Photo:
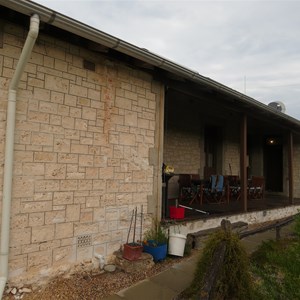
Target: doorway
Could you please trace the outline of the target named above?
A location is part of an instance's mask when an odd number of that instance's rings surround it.
[[[273,138],[266,138],[264,149],[264,169],[266,190],[272,192],[283,192],[283,148],[281,139],[276,137],[277,138],[271,137]]]
[[[206,126],[204,132],[204,149],[205,157],[204,174],[204,178],[206,179],[210,177],[210,175],[217,174],[221,172],[222,171],[220,166],[222,165],[222,130],[220,127],[214,126]]]

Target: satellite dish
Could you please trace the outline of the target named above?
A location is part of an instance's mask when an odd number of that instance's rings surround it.
[[[272,102],[268,104],[268,106],[276,110],[277,111],[284,113],[285,113],[286,109],[286,108],[283,102],[277,101],[276,102]]]

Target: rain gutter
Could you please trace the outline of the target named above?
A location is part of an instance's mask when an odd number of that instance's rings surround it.
[[[5,151],[4,166],[3,189],[2,210],[2,214],[0,256],[0,299],[2,297],[8,276],[8,267],[9,245],[10,221],[11,202],[12,188],[14,149],[15,121],[16,109],[17,91],[20,80],[27,62],[30,56],[39,31],[39,16],[35,14],[31,16],[30,23],[30,28],[22,51],[14,74],[10,83],[9,88],[8,96],[7,119]]]

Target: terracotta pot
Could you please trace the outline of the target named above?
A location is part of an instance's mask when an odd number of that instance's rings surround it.
[[[132,261],[136,260],[140,258],[143,250],[143,246],[139,244],[133,243],[126,243],[128,244],[124,244],[123,254],[123,258],[127,259],[128,260]]]

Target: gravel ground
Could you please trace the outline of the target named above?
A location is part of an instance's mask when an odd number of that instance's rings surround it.
[[[187,259],[193,255],[197,255],[198,251],[193,249],[190,256],[180,257],[169,257],[165,260],[156,264],[149,270],[141,270],[133,274],[126,273],[117,269],[115,272],[111,273],[106,272],[101,274],[99,273],[82,273],[73,275],[69,278],[59,277],[56,278],[48,284],[30,293],[23,293],[20,299],[18,293],[16,295],[8,294],[10,295],[4,294],[3,300],[23,299],[24,300],[60,300],[64,299],[73,300],[93,300],[105,298],[140,281],[155,275],[170,267],[175,264]],[[262,224],[251,225],[248,229],[253,229],[274,222],[267,222]]]
[[[134,284],[144,279],[159,273],[177,263],[187,259],[198,252],[193,249],[191,255],[182,258],[180,257],[169,257],[165,260],[157,263],[149,270],[141,270],[133,274],[129,274],[117,269],[115,272],[111,273],[106,272],[101,274],[92,274],[86,273],[73,275],[69,278],[58,277],[45,286],[30,293],[24,293],[22,299],[25,300],[58,300],[62,299],[75,300],[85,300],[102,299]],[[7,300],[18,299],[13,294],[3,296],[3,300]]]

